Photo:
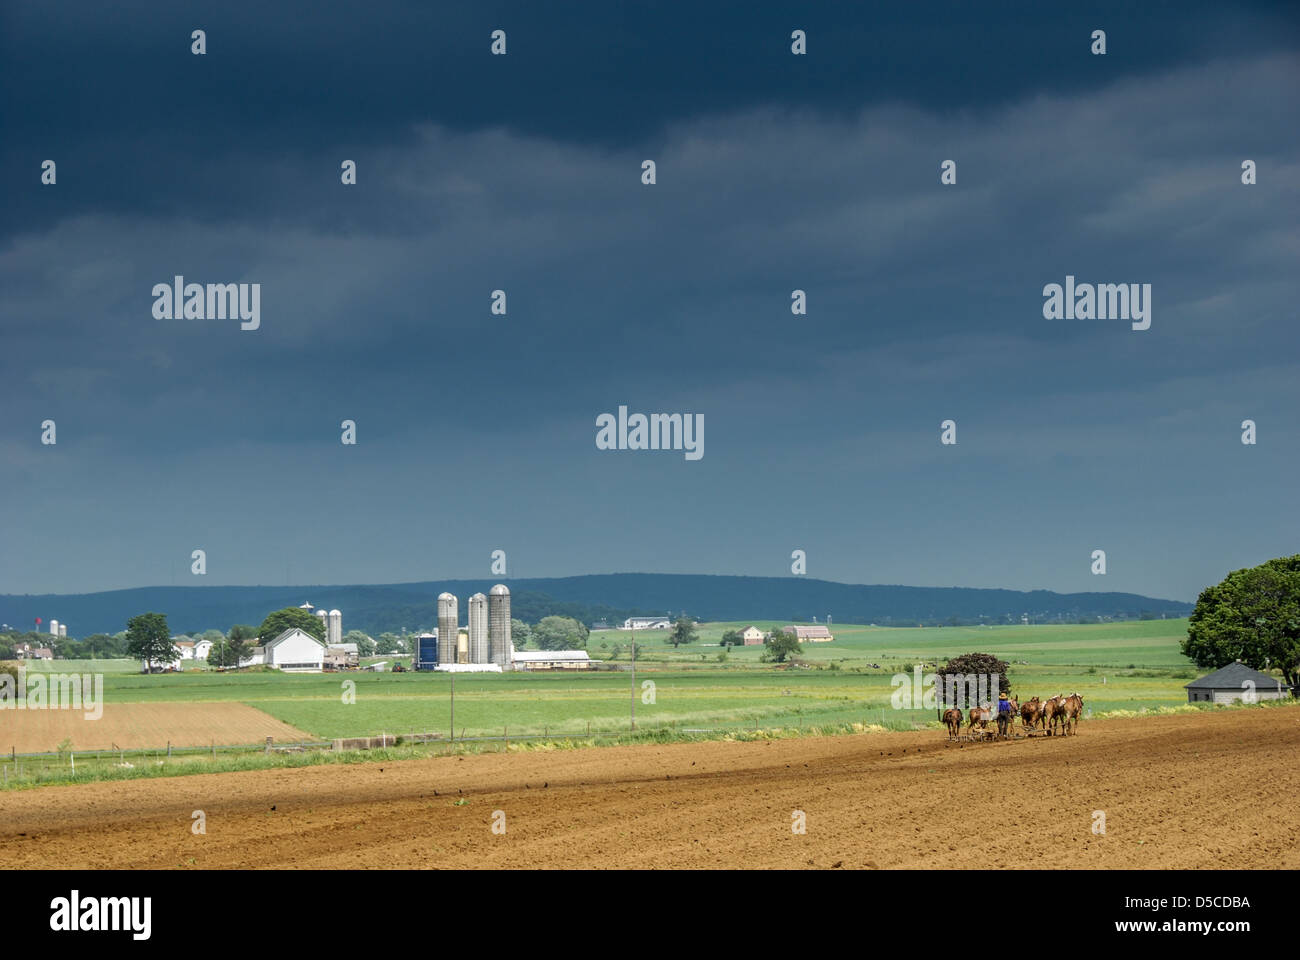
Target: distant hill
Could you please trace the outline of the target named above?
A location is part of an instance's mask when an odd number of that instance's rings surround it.
[[[512,615],[532,623],[551,613],[574,617],[589,624],[603,618],[612,624],[632,615],[686,614],[701,620],[823,620],[830,614],[835,622],[903,625],[1018,621],[1024,613],[1036,622],[1072,622],[1082,618],[1183,617],[1191,612],[1192,604],[1125,593],[1079,593],[845,584],[800,577],[761,577],[661,574],[601,574],[560,578],[504,579],[512,592]],[[344,630],[359,629],[374,634],[432,627],[436,621],[436,596],[446,590],[459,596],[461,624],[466,620],[468,596],[489,590],[495,580],[456,580],[386,585],[154,587],[71,595],[0,595],[0,622],[21,630],[30,629],[36,617],[68,623],[71,636],[122,631],[129,617],[149,610],[165,613],[174,633],[228,628],[237,623],[259,624],[269,611],[310,601],[316,606],[342,610]]]

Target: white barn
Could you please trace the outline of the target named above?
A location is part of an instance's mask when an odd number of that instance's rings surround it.
[[[287,672],[322,672],[326,653],[325,645],[311,635],[298,628],[292,628],[283,632],[260,648],[263,654],[262,660],[265,664]]]

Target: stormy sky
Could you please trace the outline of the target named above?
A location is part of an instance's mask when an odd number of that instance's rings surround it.
[[[491,551],[506,550],[510,577],[634,571],[789,575],[791,550],[806,550],[808,576],[849,582],[1141,593],[1186,601],[1225,573],[1299,548],[1300,390],[1296,305],[1300,298],[1300,15],[1288,4],[1057,4],[377,3],[7,3],[0,19],[0,593],[74,592],[150,585],[366,583],[488,576]],[[619,409],[704,415],[705,455],[596,449],[596,417]],[[155,319],[151,289],[179,274],[194,283],[261,283],[261,329],[219,319]],[[1043,286],[1078,282],[1152,284],[1151,329],[1134,332],[1126,320],[1044,320]],[[808,315],[791,315],[791,290],[807,290]],[[791,30],[807,31],[808,55],[791,55]],[[492,290],[506,290],[508,315],[490,314]],[[939,444],[944,419],[957,421],[957,445]],[[190,574],[192,550],[206,551],[207,576]],[[507,31],[507,55],[489,53],[493,30]],[[940,184],[940,163],[957,161],[957,184]],[[340,183],[342,161],[357,162],[357,185]],[[342,420],[357,422],[357,444],[340,443]],[[1106,550],[1106,576],[1089,572],[1094,549]],[[1106,30],[1106,55],[1090,53],[1092,30]],[[191,54],[192,30],[206,30],[207,54]],[[1241,444],[1242,420],[1257,422],[1258,443]],[[1256,161],[1258,183],[1241,184],[1244,159]],[[57,184],[40,183],[44,160],[57,162]],[[41,444],[44,420],[57,422],[57,444]],[[640,182],[645,159],[657,163],[657,183]]]

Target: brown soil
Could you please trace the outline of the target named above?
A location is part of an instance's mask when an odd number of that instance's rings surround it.
[[[321,868],[618,867],[1060,867],[1143,868],[1300,867],[1300,774],[1294,762],[1300,745],[1300,707],[1081,723],[1078,736],[959,746],[937,731],[746,743],[705,743],[482,755],[44,788],[0,794],[0,863],[15,867],[317,867]],[[206,813],[207,835],[191,834],[191,813]],[[792,833],[792,811],[806,812],[807,834]],[[1106,834],[1091,832],[1097,810],[1106,812]],[[504,836],[491,832],[497,809],[507,817]]]
[[[215,740],[216,744],[255,744],[270,736],[283,743],[315,739],[255,708],[234,702],[207,703],[107,703],[99,718],[87,718],[81,709],[0,710],[0,752],[53,752],[64,739],[70,740],[74,752],[106,750],[115,745],[122,748],[155,748],[170,742],[175,746],[207,746]]]

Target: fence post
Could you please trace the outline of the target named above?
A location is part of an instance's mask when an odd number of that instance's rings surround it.
[[[267,736],[265,742],[265,753],[270,753],[272,748],[272,737]]]
[[[172,747],[170,739],[167,744],[167,755],[169,759],[172,755]]]

